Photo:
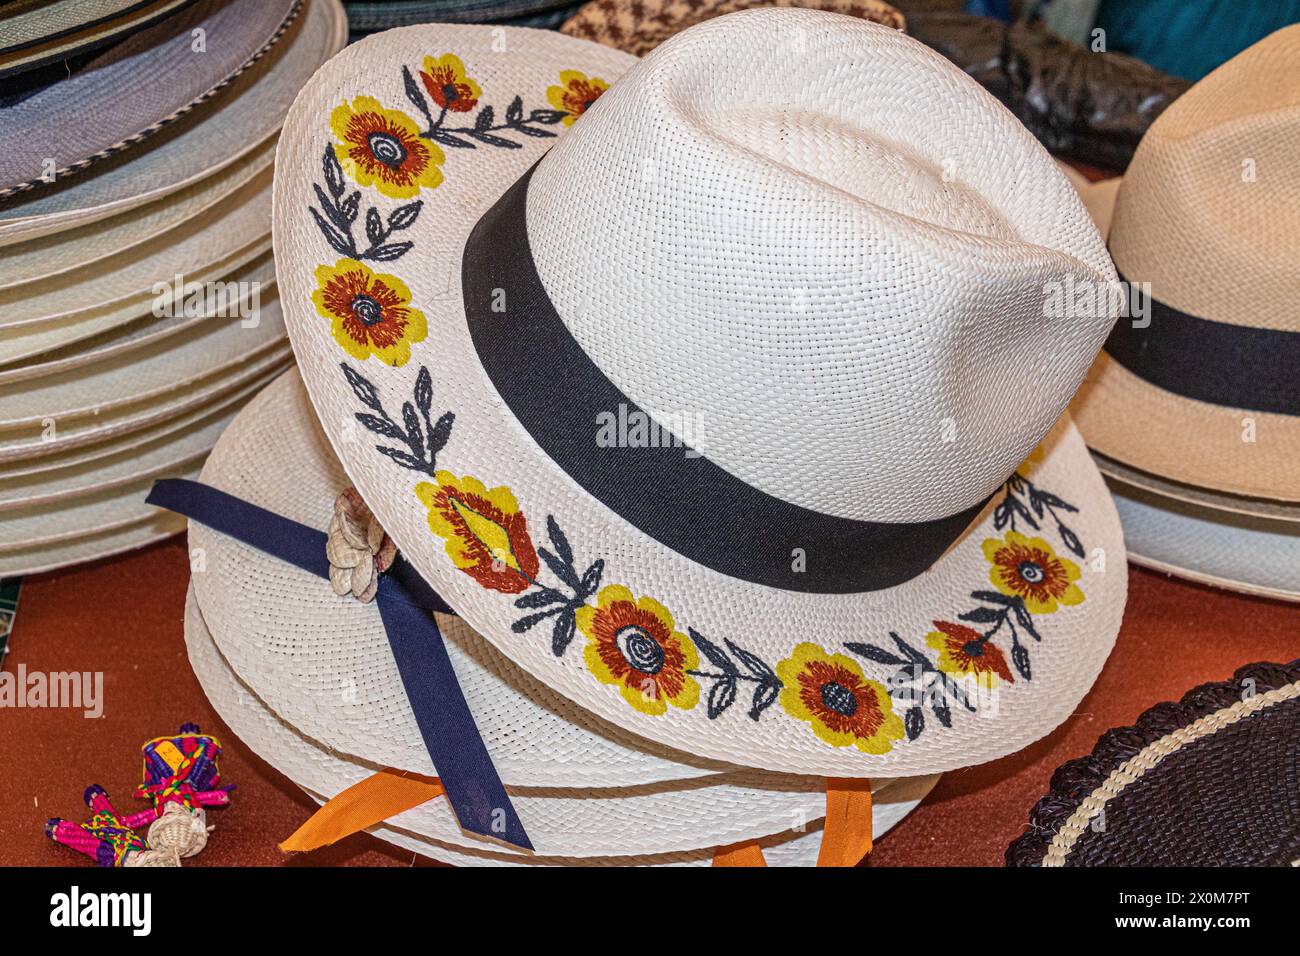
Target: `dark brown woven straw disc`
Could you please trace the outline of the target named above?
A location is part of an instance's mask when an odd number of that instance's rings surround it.
[[[1008,866],[1300,866],[1300,660],[1286,664],[1253,663],[1239,669],[1232,680],[1194,687],[1179,702],[1158,704],[1142,714],[1134,726],[1112,729],[1101,737],[1091,755],[1065,763],[1052,775],[1051,791],[1034,806],[1027,831],[1007,849]]]

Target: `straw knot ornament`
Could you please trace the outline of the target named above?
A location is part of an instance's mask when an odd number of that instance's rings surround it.
[[[378,589],[379,576],[390,568],[397,555],[395,546],[354,488],[347,488],[336,497],[327,535],[327,556],[330,566],[330,583],[335,593],[341,596],[349,593],[364,604],[372,601]]]

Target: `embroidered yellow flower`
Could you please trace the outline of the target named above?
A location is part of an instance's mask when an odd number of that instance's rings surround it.
[[[423,341],[428,333],[424,313],[410,306],[411,292],[397,276],[373,272],[367,265],[350,258],[342,258],[334,266],[320,265],[315,272],[317,287],[311,296],[318,314],[330,321],[333,338],[349,355],[359,360],[365,360],[372,356],[389,365],[400,366],[409,360],[411,344]]]
[[[425,56],[419,76],[422,84],[433,101],[441,108],[453,112],[469,112],[476,106],[482,93],[480,86],[472,79],[467,76],[463,62],[452,53],[447,53],[436,59],[431,56]]]
[[[459,479],[449,471],[439,470],[435,475],[436,483],[422,482],[416,485],[415,493],[428,510],[428,526],[433,533],[445,540],[445,549],[453,564],[485,588],[509,594],[521,593],[534,582],[539,568],[538,558],[529,533],[526,520],[509,488],[501,486],[488,490],[479,479],[467,475]]]
[[[1041,538],[1029,538],[1016,531],[1008,531],[1003,539],[986,539],[983,544],[983,553],[990,564],[989,579],[996,589],[1005,595],[1021,597],[1030,613],[1054,613],[1059,605],[1072,606],[1084,602],[1084,594],[1075,582],[1080,578],[1080,568],[1067,558],[1058,557],[1050,545]]]
[[[694,708],[699,698],[699,686],[690,674],[699,664],[697,649],[689,638],[676,630],[672,614],[657,601],[647,596],[636,598],[627,587],[610,584],[600,590],[596,607],[585,605],[577,611],[576,625],[587,638],[583,659],[591,673],[603,683],[617,686],[625,700],[640,712],[657,716],[664,714],[669,704],[682,709]]]
[[[866,678],[855,661],[841,654],[828,654],[815,644],[804,642],[795,647],[791,657],[777,664],[777,674],[784,686],[780,694],[780,704],[788,714],[809,724],[820,739],[835,747],[854,746],[866,753],[880,755],[892,750],[893,742],[904,737],[904,722],[893,710],[892,700],[883,684]]]
[[[383,195],[394,198],[411,198],[423,188],[435,188],[444,180],[440,167],[446,157],[439,146],[420,137],[418,124],[402,111],[386,109],[373,97],[359,95],[349,105],[346,101],[332,110],[329,126],[338,141],[333,145],[335,155],[346,175],[363,187],[375,186]]]
[[[596,77],[589,78],[583,73],[573,70],[567,70],[560,73],[560,85],[548,86],[547,95],[548,102],[556,109],[568,113],[563,119],[565,126],[571,126],[609,87],[608,83]]]
[[[939,652],[937,665],[940,671],[951,676],[961,678],[973,677],[980,688],[991,690],[997,686],[999,678],[1013,684],[1014,679],[1000,648],[988,641],[976,630],[965,625],[942,621],[934,621],[937,630],[927,634],[926,641],[928,646]]]

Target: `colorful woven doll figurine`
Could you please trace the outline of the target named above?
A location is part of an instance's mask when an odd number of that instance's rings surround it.
[[[179,857],[174,850],[151,848],[145,840],[121,819],[113,808],[104,789],[96,784],[85,790],[85,801],[94,813],[90,821],[82,823],[56,818],[49,819],[45,834],[54,841],[92,858],[100,867],[180,867]]]
[[[134,793],[136,797],[151,800],[152,807],[127,817],[124,822],[133,829],[148,825],[148,843],[156,849],[172,849],[183,859],[199,853],[206,845],[208,831],[204,807],[228,805],[230,788],[220,787],[220,742],[214,737],[201,734],[198,725],[187,723],[182,725],[177,735],[156,738],[143,744],[142,782]]]

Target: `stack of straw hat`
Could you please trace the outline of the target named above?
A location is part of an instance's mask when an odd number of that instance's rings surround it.
[[[851,865],[947,771],[1015,753],[1072,715],[1112,649],[1127,595],[1122,534],[1106,487],[1065,410],[1114,321],[1113,311],[1063,330],[1041,314],[1042,283],[1064,277],[1109,289],[1116,278],[1078,194],[1030,134],[966,75],[893,28],[822,11],[742,10],[690,28],[641,59],[580,39],[521,29],[429,24],[357,42],[316,73],[288,115],[275,164],[275,260],[296,364],[234,418],[196,481],[159,484],[151,499],[187,516],[194,566],[185,627],[191,662],[212,702],[239,738],[325,806],[281,846],[303,852],[362,828],[433,859],[468,865],[741,864]],[[609,417],[652,417],[658,439],[636,441]]]
[[[98,3],[19,4],[0,13],[0,91],[0,475],[0,575],[28,574],[125,551],[179,530],[178,521],[143,504],[144,493],[155,476],[193,474],[237,409],[291,362],[269,249],[272,164],[278,131],[296,93],[318,67],[343,46],[347,24],[338,0],[202,0],[196,3]]]
[[[1300,600],[1300,252],[1300,93],[1300,26],[1291,26],[1263,39],[1198,82],[1155,121],[1141,142],[1124,177],[1080,187],[1085,201],[1105,236],[1121,278],[1132,284],[1128,317],[1121,318],[1071,409],[1115,495],[1133,562],[1208,584],[1293,601]]]

